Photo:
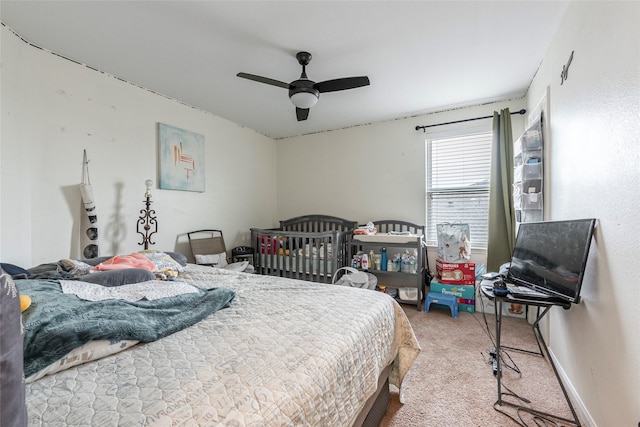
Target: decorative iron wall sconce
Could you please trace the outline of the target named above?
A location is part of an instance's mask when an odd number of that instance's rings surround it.
[[[141,214],[137,221],[137,233],[142,235],[142,242],[138,243],[140,245],[144,245],[144,250],[148,249],[149,244],[156,244],[151,239],[153,234],[157,233],[157,226],[158,226],[155,214],[155,210],[150,209],[151,202],[151,188],[153,184],[153,180],[147,179],[145,182],[146,188],[144,204],[145,202],[145,208],[140,211]]]

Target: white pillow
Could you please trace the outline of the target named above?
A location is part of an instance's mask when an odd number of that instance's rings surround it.
[[[226,253],[223,252],[219,254],[199,255],[195,255],[196,264],[200,264],[211,265],[215,267],[221,268],[225,267],[228,263],[227,262]]]

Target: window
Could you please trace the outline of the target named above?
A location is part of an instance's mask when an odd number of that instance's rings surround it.
[[[470,227],[470,240],[473,248],[486,248],[488,237],[488,219],[490,168],[492,132],[481,132],[442,138],[427,138],[426,159],[427,241],[429,245],[437,246],[436,224],[448,222],[468,223]]]

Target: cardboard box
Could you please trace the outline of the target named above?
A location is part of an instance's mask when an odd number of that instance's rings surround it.
[[[459,312],[466,312],[475,313],[475,303],[473,304],[460,303],[459,302],[458,307]]]
[[[446,284],[436,280],[432,280],[430,284],[430,292],[442,293],[446,294],[458,296],[459,304],[461,299],[468,300],[475,300],[475,285],[458,285]]]
[[[435,280],[430,283],[430,292],[442,293],[456,296],[458,300],[458,312],[462,311],[474,313],[475,311],[475,285],[458,285],[444,284],[436,280]]]
[[[475,263],[471,262],[456,263],[446,262],[437,257],[436,262],[436,277],[441,283],[446,284],[474,285],[476,281],[475,272]]]

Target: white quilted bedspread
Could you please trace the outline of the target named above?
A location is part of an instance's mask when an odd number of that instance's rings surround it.
[[[26,386],[29,426],[350,426],[366,401],[376,390],[378,376],[385,366],[395,360],[390,380],[399,387],[420,349],[405,314],[396,302],[386,294],[368,290],[232,272],[190,264],[179,280],[202,287],[227,287],[237,290],[237,295],[231,306],[215,313],[201,323],[152,343],[138,345],[120,353],[45,377]]]

